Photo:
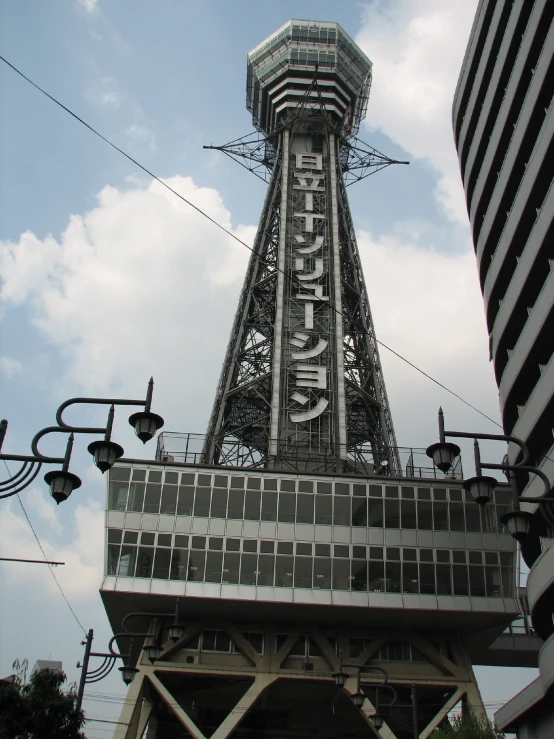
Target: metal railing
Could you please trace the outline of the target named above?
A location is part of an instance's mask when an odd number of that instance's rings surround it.
[[[338,460],[335,451],[330,448],[304,451],[298,448],[293,448],[268,461],[264,450],[257,451],[250,448],[247,455],[243,451],[244,443],[236,437],[227,437],[220,445],[223,460],[222,466],[293,472],[311,472],[315,474],[340,474],[358,476],[382,476],[453,481],[463,481],[463,473],[461,457],[447,475],[433,465],[423,448],[407,447],[386,448],[379,451],[378,457],[368,444],[350,448],[346,460]],[[169,463],[200,465],[205,464],[203,457],[203,450],[205,435],[197,433],[165,431],[159,434],[155,461]],[[400,461],[400,470],[391,470],[387,461],[394,457],[394,451]]]

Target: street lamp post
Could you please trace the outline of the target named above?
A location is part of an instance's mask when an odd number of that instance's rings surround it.
[[[78,476],[69,471],[69,467],[75,434],[102,434],[105,438],[92,442],[87,449],[92,454],[96,466],[104,473],[125,453],[122,447],[111,440],[115,406],[144,406],[143,410],[130,415],[129,422],[135,429],[136,435],[145,443],[152,438],[164,423],[163,417],[151,412],[151,407],[154,381],[151,377],[145,400],[96,398],[72,398],[61,404],[56,413],[57,425],[44,428],[35,435],[31,443],[32,455],[1,454],[2,445],[6,435],[8,424],[7,420],[0,421],[0,459],[6,461],[16,461],[21,463],[19,470],[7,479],[0,482],[0,499],[15,495],[30,485],[38,475],[43,464],[61,464],[63,468],[47,472],[44,478],[50,488],[50,494],[58,504],[66,500],[73,491],[81,486],[81,480]],[[72,426],[65,423],[62,416],[65,409],[74,404],[110,405],[106,427],[102,428]],[[45,436],[52,433],[69,434],[64,457],[53,457],[42,454],[38,448],[39,441]]]
[[[474,439],[474,452],[476,475],[464,481],[463,485],[470,493],[475,502],[483,507],[492,497],[494,488],[497,483],[496,479],[482,474],[483,468],[500,470],[506,473],[512,489],[513,499],[513,510],[503,515],[500,520],[506,525],[511,536],[521,542],[529,533],[533,516],[529,512],[521,511],[519,506],[521,502],[537,504],[545,521],[549,527],[554,528],[552,489],[550,480],[542,470],[527,464],[529,460],[529,451],[525,442],[517,437],[510,435],[475,433],[444,430],[444,412],[439,408],[438,418],[439,430],[439,442],[428,447],[426,453],[440,470],[446,473],[460,453],[460,448],[455,444],[446,441],[446,437]],[[511,442],[520,447],[522,454],[520,461],[512,465],[505,463],[490,463],[481,461],[478,439]],[[533,497],[521,497],[517,487],[516,472],[528,472],[541,478],[544,484],[544,490],[541,496]]]

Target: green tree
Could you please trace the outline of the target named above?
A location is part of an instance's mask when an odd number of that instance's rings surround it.
[[[505,739],[505,734],[494,726],[494,724],[488,719],[479,720],[473,713],[466,716],[454,716],[450,721],[450,725],[443,728],[436,729],[431,735],[431,739]]]
[[[80,730],[85,721],[84,712],[76,709],[76,692],[74,686],[70,686],[69,691],[65,694],[61,688],[66,679],[65,673],[46,669],[37,671],[26,681],[28,662],[16,660],[12,666],[16,672],[13,681],[0,681],[0,739],[87,739]]]

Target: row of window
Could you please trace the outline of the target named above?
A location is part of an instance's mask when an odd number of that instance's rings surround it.
[[[202,632],[186,644],[186,649],[201,652],[213,652],[237,654],[241,652],[226,633],[221,630],[210,629]],[[388,640],[379,649],[372,658],[379,661],[418,661],[425,662],[426,660],[409,642],[398,640]],[[289,657],[298,658],[315,658],[322,657],[321,651],[313,639],[306,635],[301,635],[289,652]],[[240,632],[258,654],[264,654],[265,645],[264,634],[260,632]],[[349,639],[349,656],[356,659],[373,640],[360,637]],[[275,653],[279,651],[289,637],[288,633],[278,634],[275,641]],[[337,641],[335,636],[327,635],[326,638],[334,652],[337,653]]]
[[[181,473],[169,470],[149,469],[122,467],[113,467],[109,473],[109,481],[147,483],[227,489],[240,489],[308,493],[315,493],[323,495],[351,495],[358,497],[396,498],[460,502],[464,500],[471,501],[471,495],[459,487],[448,489],[444,487],[414,486],[360,482],[287,478],[248,476],[233,474],[213,474],[186,472]],[[494,493],[495,502],[501,504],[511,503],[510,491],[497,489]]]
[[[126,545],[108,544],[107,575],[216,583],[334,590],[492,597],[511,597],[513,590],[513,575],[511,566],[423,562],[373,561],[335,558],[214,551],[160,548]]]
[[[254,521],[272,521],[305,524],[332,525],[438,531],[499,532],[503,529],[498,518],[510,509],[509,505],[489,505],[482,509],[472,501],[464,503],[460,501],[386,498],[370,498],[341,495],[315,495],[311,493],[300,493],[202,487],[198,486],[135,482],[128,482],[110,481],[109,509],[142,513],[191,516]]]
[[[422,548],[387,546],[374,546],[320,543],[248,539],[194,535],[130,531],[124,531],[120,529],[108,529],[107,539],[109,544],[127,544],[138,545],[140,532],[140,546],[144,547],[185,548],[204,550],[253,553],[325,557],[348,558],[368,560],[412,561],[448,563],[452,561],[458,564],[479,564],[496,565],[500,563],[503,567],[511,567],[513,559],[513,552]]]

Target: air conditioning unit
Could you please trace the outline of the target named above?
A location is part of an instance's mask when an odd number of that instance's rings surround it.
[[[185,659],[185,663],[188,664],[199,664],[199,656],[197,655],[187,655]]]
[[[161,456],[161,461],[165,463],[172,463],[175,461],[173,456],[171,455],[166,454]]]

